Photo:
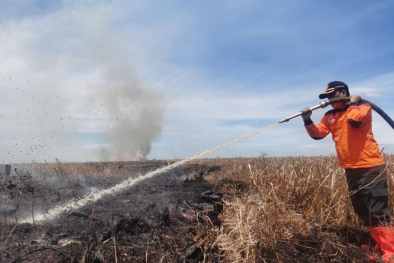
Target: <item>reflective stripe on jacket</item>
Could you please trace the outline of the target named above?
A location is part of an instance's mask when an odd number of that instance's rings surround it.
[[[384,160],[380,152],[378,144],[373,136],[372,129],[372,110],[370,105],[366,103],[361,103],[358,105],[351,105],[343,110],[335,109],[328,111],[323,117],[320,123],[316,125],[311,121],[305,122],[305,126],[308,133],[313,139],[321,139],[325,137],[331,132],[332,138],[335,143],[336,150],[339,161],[339,166],[345,169],[364,168],[372,167],[384,164]]]

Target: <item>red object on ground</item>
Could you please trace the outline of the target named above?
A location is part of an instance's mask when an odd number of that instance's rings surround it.
[[[381,226],[377,227],[371,227],[370,230],[372,236],[379,246],[381,251],[382,251],[382,261],[386,263],[394,263],[394,227],[390,226]]]

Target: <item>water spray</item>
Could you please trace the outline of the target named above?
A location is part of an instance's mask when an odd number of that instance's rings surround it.
[[[20,223],[33,223],[37,224],[54,219],[61,214],[67,212],[78,209],[87,205],[95,202],[103,198],[108,195],[117,193],[137,184],[140,182],[153,177],[157,175],[168,171],[190,161],[198,158],[202,156],[213,152],[219,149],[230,145],[242,140],[250,137],[275,126],[280,123],[275,123],[247,134],[228,142],[205,151],[197,154],[191,157],[175,162],[172,164],[158,169],[136,178],[130,178],[112,187],[88,194],[81,198],[77,200],[73,200],[61,206],[52,209],[44,213],[34,215],[34,218],[30,218],[20,221]]]
[[[175,162],[172,164],[148,173],[142,176],[135,178],[130,178],[112,187],[91,193],[77,200],[73,200],[59,207],[56,207],[44,213],[34,216],[34,223],[42,223],[42,222],[54,219],[62,213],[80,208],[101,199],[108,195],[122,191],[142,181],[153,177],[157,175],[168,171],[174,168],[205,155],[213,152],[221,148],[225,147],[269,129],[281,123],[286,122],[296,117],[300,116],[303,112],[299,112],[278,122],[259,129],[250,133],[218,146],[212,148],[188,158]],[[373,109],[383,117],[390,126],[394,129],[394,121],[382,110],[374,104],[366,100],[362,99],[361,101],[369,103]],[[324,108],[328,105],[338,102],[349,101],[350,97],[343,97],[341,98],[336,98],[325,101],[309,109],[314,110],[321,108]],[[33,218],[21,220],[21,223],[33,223]]]
[[[378,106],[371,102],[367,100],[361,98],[361,102],[364,102],[369,104],[373,110],[379,114],[383,119],[385,119],[388,124],[394,129],[394,121],[381,109]],[[337,102],[342,102],[349,101],[351,97],[342,97],[338,98],[334,98],[326,101],[324,101],[319,104],[315,106],[310,108],[311,111],[321,108],[324,108],[329,105],[333,104]],[[285,118],[280,121],[279,122],[279,123],[288,122],[289,120],[299,116],[302,115],[302,111],[298,113],[293,115]]]

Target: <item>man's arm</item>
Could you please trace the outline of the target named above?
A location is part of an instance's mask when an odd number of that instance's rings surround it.
[[[326,115],[324,115],[321,121],[318,125],[315,125],[311,119],[312,112],[309,108],[305,108],[301,110],[304,123],[306,129],[311,138],[317,140],[325,138],[329,133],[330,132],[328,119]]]
[[[367,115],[370,112],[371,108],[368,104],[367,108],[364,104],[364,107],[362,103],[360,103],[361,99],[361,97],[357,95],[354,95],[350,97],[349,109],[348,118],[348,122],[352,127],[356,128],[360,127],[363,121],[363,120]]]

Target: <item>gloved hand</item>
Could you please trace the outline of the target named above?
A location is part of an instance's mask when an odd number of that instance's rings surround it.
[[[310,118],[312,114],[312,110],[309,109],[309,108],[305,108],[300,111],[302,112],[301,117],[302,117],[304,121],[306,121],[310,120]]]
[[[359,95],[352,95],[350,98],[350,103],[353,102],[358,102],[356,103],[360,102],[361,98]]]

